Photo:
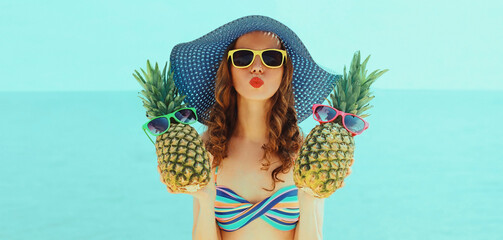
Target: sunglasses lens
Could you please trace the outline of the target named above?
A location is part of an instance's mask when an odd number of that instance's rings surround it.
[[[277,67],[281,65],[283,56],[281,52],[273,50],[267,50],[269,51],[265,51],[262,53],[262,57],[265,64],[271,67]]]
[[[196,121],[196,116],[194,112],[190,109],[183,109],[181,110],[180,110],[175,113],[175,117],[181,122],[186,123],[191,123]]]
[[[243,67],[249,65],[253,59],[254,54],[253,53],[253,52],[246,50],[240,50],[233,53],[233,60],[235,65],[239,67]]]
[[[157,118],[149,122],[148,125],[147,124],[149,130],[152,134],[157,135],[163,132],[168,128],[169,124],[168,119],[164,117],[159,117],[161,118]]]
[[[364,127],[364,121],[360,118],[355,116],[347,115],[346,115],[344,119],[344,123],[346,127],[347,128],[352,131],[356,133],[363,131]]]
[[[328,121],[333,120],[333,119],[336,115],[336,111],[333,109],[328,107],[322,106],[317,106],[314,112],[314,118],[320,121]]]

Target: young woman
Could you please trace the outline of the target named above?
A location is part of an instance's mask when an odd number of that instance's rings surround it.
[[[323,213],[324,201],[297,189],[293,180],[293,164],[304,138],[297,124],[309,116],[312,104],[321,103],[330,92],[336,77],[318,67],[296,35],[289,28],[273,19],[262,16],[249,16],[235,20],[192,42],[177,45],[173,49],[170,60],[175,72],[175,82],[180,91],[185,95],[190,107],[195,107],[201,120],[208,128],[202,136],[212,164],[211,184],[193,194],[193,212],[194,216],[193,239],[276,239],[280,240],[303,239],[322,239]]]

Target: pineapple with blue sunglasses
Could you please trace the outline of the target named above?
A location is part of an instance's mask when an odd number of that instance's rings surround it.
[[[143,100],[143,104],[147,111],[147,117],[150,119],[141,127],[156,148],[158,164],[163,181],[171,192],[176,193],[185,193],[194,192],[202,188],[208,184],[210,180],[210,164],[209,155],[205,148],[202,140],[198,133],[190,124],[197,122],[197,115],[195,109],[186,107],[186,104],[181,104],[185,97],[178,94],[178,90],[174,84],[173,73],[170,65],[166,74],[166,66],[161,74],[157,62],[154,70],[147,59],[147,73],[141,69],[144,76],[143,78],[137,70],[132,74],[144,89],[141,92],[145,98],[138,96]],[[155,136],[155,143],[149,135]]]

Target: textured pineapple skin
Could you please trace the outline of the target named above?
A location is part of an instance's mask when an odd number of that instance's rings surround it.
[[[347,176],[354,153],[354,139],[349,132],[337,123],[333,122],[327,122],[313,128],[304,141],[294,165],[294,181],[297,187],[305,191],[318,198],[327,198],[338,189],[342,187],[343,180]]]
[[[210,165],[209,154],[205,148],[202,140],[198,133],[192,126],[185,124],[172,123],[168,131],[161,135],[157,136],[156,141],[156,150],[158,165],[161,171],[161,175],[168,188],[175,193],[185,193],[194,192],[206,186],[210,180]]]

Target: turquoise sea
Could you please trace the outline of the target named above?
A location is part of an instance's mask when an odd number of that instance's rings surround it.
[[[0,92],[0,132],[0,239],[190,239],[192,228],[192,196],[168,193],[159,178],[154,147],[140,128],[147,119],[137,91],[105,92]],[[503,239],[503,162],[503,131],[501,127],[503,91],[382,90],[374,90],[373,108],[369,110],[369,130],[356,138],[355,161],[345,187],[337,191],[325,201],[324,239],[454,239]],[[306,135],[315,124],[311,118],[299,124]],[[196,129],[201,133],[205,127],[196,124]]]

